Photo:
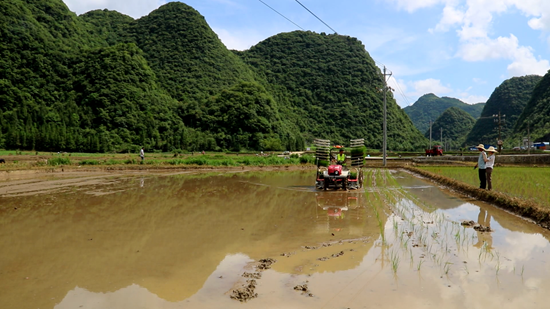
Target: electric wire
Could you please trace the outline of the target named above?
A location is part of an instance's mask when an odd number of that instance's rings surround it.
[[[338,34],[337,31],[336,31],[321,19],[299,1],[298,0],[294,0],[310,13],[325,25],[329,28],[336,34]]]
[[[304,29],[300,26],[282,14],[273,8],[263,1],[262,0],[258,0],[262,3],[275,12],[284,18],[288,21],[290,22],[302,30],[305,31],[305,29]]]
[[[396,86],[397,85],[398,90],[400,94],[406,102],[408,107],[409,106],[411,105],[411,104],[409,99],[401,89],[398,82],[396,78],[392,76],[391,79],[392,77],[395,81]]]
[[[304,5],[298,0],[294,0],[299,4],[306,10],[330,29],[336,34],[338,34],[336,30],[335,30],[329,25],[320,18]],[[266,6],[293,24],[297,27],[304,31],[306,30],[300,26],[272,7],[263,1],[261,0],[257,0],[259,1]],[[407,104],[407,106],[410,106],[411,104],[409,99],[401,89],[397,80],[392,74],[389,78],[394,78],[396,84],[400,95],[403,98]],[[372,58],[374,60],[375,64],[379,66],[381,68],[386,66],[382,63]]]

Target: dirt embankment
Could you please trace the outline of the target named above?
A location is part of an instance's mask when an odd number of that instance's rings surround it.
[[[504,209],[521,216],[532,220],[540,226],[546,229],[550,229],[550,209],[544,207],[534,202],[525,200],[518,198],[509,196],[503,193],[481,189],[459,181],[410,166],[406,166],[403,168],[414,173],[430,179],[434,181],[480,200],[494,204]]]

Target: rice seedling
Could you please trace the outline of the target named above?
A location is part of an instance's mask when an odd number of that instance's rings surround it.
[[[421,269],[421,267],[424,262],[424,261],[425,260],[421,259],[418,264],[417,267],[417,271],[420,271]]]
[[[399,256],[397,252],[393,250],[390,253],[390,260],[392,269],[394,273],[396,273],[398,269],[399,265]]]
[[[450,262],[446,262],[444,268],[444,273],[447,275],[448,274],[450,269],[450,265],[454,264]]]

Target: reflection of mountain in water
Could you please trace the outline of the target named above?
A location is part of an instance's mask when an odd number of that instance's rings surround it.
[[[242,252],[256,260],[299,248],[304,245],[351,237],[378,237],[372,216],[363,214],[369,209],[362,208],[348,218],[348,224],[341,227],[348,232],[329,236],[329,230],[318,229],[330,219],[326,215],[320,216],[313,192],[285,190],[288,186],[302,186],[312,182],[310,172],[285,173],[261,173],[160,177],[147,178],[142,188],[138,178],[128,182],[133,189],[109,195],[93,196],[82,194],[66,194],[7,199],[1,205],[0,247],[8,249],[0,257],[0,265],[7,265],[0,287],[3,291],[0,302],[15,308],[25,300],[29,308],[50,308],[77,286],[92,292],[108,293],[136,284],[169,301],[179,301],[189,297],[197,292],[227,254]],[[27,277],[32,281],[32,287],[22,287],[11,282]],[[349,264],[340,268],[351,268]]]

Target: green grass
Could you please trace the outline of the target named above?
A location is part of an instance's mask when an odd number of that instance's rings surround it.
[[[546,167],[495,167],[492,174],[493,182],[493,190],[507,194],[516,197],[534,201],[546,207],[550,207],[550,168]],[[478,171],[470,167],[434,167],[421,167],[420,169],[424,170],[475,186],[479,186]]]
[[[64,153],[38,152],[25,152],[0,150],[0,158],[5,158],[7,164],[0,166],[0,169],[22,169],[43,166],[47,165],[51,166],[68,165],[93,166],[108,165],[140,165],[157,166],[166,165],[176,166],[180,165],[221,167],[226,166],[275,166],[309,164],[315,164],[315,157],[307,154],[302,156],[294,155],[289,158],[281,157],[276,155],[264,156],[245,154],[206,153],[204,156],[198,153],[193,154],[155,153],[146,153],[143,163],[136,153],[125,154],[99,153]]]

